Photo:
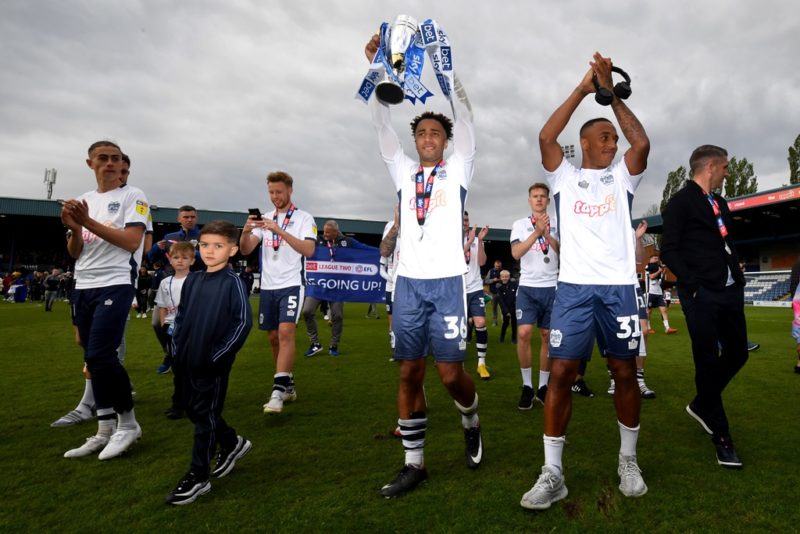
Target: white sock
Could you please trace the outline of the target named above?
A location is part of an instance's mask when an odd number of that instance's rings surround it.
[[[137,424],[135,417],[134,408],[127,412],[123,412],[118,414],[119,422],[118,427],[121,429],[132,429],[136,428]]]
[[[522,368],[520,369],[522,377],[523,386],[527,386],[532,388],[532,371],[530,367],[528,368]]]
[[[543,434],[545,465],[557,468],[560,475],[563,473],[562,461],[562,457],[565,440],[565,436],[552,437]]]
[[[479,357],[478,360],[478,365],[485,365],[486,361],[485,362],[486,358],[484,357]]]
[[[83,414],[87,415],[91,415],[91,410],[95,403],[93,391],[92,380],[87,378],[85,381],[85,387],[83,395],[78,405],[75,409]]]
[[[117,421],[113,418],[108,419],[98,419],[98,428],[97,435],[109,437],[116,431],[117,425]]]
[[[618,421],[618,425],[620,430],[620,437],[621,441],[620,448],[620,455],[625,456],[636,456],[636,448],[640,426],[639,424],[634,428],[630,428]]]
[[[478,405],[478,396],[476,392],[474,400],[470,407],[463,407],[458,401],[454,400],[456,406],[462,416],[462,426],[466,429],[479,427],[479,418],[477,413]]]
[[[549,381],[550,372],[548,371],[541,371],[540,369],[539,374],[539,380],[538,387],[540,388],[547,385]]]
[[[670,327],[669,322],[668,320],[663,320],[663,324],[666,332]]]

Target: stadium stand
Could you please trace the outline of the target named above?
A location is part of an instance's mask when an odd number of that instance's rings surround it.
[[[790,271],[775,271],[771,272],[749,272],[745,273],[747,284],[745,288],[745,300],[746,304],[752,304],[756,301],[785,301],[790,298],[789,293],[789,285]]]

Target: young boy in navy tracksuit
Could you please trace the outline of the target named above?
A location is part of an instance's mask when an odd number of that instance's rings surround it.
[[[221,417],[228,384],[229,373],[237,352],[243,346],[252,325],[251,310],[247,293],[241,280],[228,266],[228,261],[238,250],[239,231],[234,225],[225,221],[214,221],[205,225],[200,234],[199,247],[201,257],[207,268],[204,272],[192,272],[184,282],[173,334],[174,364],[183,383],[185,406],[188,417],[195,424],[194,443],[190,468],[166,500],[168,504],[178,505],[189,504],[212,489],[208,477],[221,478],[230,472],[238,459],[244,456],[252,446],[251,442],[240,436]],[[210,461],[217,452],[215,469],[210,470]]]

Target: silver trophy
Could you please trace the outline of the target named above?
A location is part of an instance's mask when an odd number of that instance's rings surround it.
[[[405,93],[402,83],[404,79],[406,69],[405,60],[406,51],[412,43],[418,31],[418,21],[409,15],[398,15],[390,27],[387,45],[388,49],[384,53],[389,62],[395,76],[400,83],[391,78],[377,84],[375,88],[375,96],[381,103],[395,105],[402,103]]]

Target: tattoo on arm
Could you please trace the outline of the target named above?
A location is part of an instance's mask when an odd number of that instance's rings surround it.
[[[392,227],[390,230],[381,242],[379,248],[379,252],[382,257],[387,257],[391,255],[394,251],[396,247],[397,238],[399,233],[397,227]]]
[[[633,113],[621,100],[615,99],[613,109],[623,134],[626,139],[633,146],[649,145],[649,140],[645,131],[641,123]]]

